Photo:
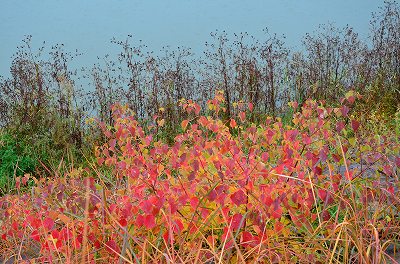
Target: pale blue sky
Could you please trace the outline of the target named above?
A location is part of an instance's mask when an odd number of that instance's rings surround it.
[[[122,40],[130,33],[137,39],[141,39],[153,50],[158,50],[165,45],[190,47],[197,53],[202,53],[205,41],[209,40],[209,33],[217,29],[237,33],[245,31],[262,39],[262,29],[268,27],[271,33],[285,34],[287,45],[299,50],[301,41],[305,33],[315,31],[320,23],[334,22],[339,28],[349,24],[364,38],[368,36],[371,12],[378,11],[378,7],[383,5],[383,0],[219,0],[65,0],[0,0],[0,75],[8,76],[11,57],[25,35],[33,35],[33,43],[37,48],[44,40],[49,44],[64,43],[67,50],[78,50],[84,54],[79,59],[80,66],[89,66],[96,62],[96,57],[107,53],[116,54],[116,49],[110,43],[110,38],[115,37]]]

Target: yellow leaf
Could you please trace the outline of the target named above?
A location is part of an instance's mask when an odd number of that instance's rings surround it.
[[[162,119],[157,121],[158,125],[158,126],[162,127],[164,125],[165,121],[165,119]]]
[[[356,138],[352,137],[353,138],[349,138],[348,140],[350,144],[350,145],[354,147],[356,143]]]

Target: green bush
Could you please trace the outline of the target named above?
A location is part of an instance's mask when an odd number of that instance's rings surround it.
[[[1,196],[13,190],[15,185],[15,177],[22,176],[27,173],[33,173],[38,164],[38,161],[32,153],[32,149],[28,145],[21,143],[18,139],[8,133],[4,133],[0,135],[0,194]]]

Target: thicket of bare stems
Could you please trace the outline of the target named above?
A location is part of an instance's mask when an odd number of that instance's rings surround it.
[[[130,36],[124,41],[113,39],[112,43],[120,47],[121,51],[116,58],[107,55],[91,68],[72,71],[69,63],[80,54],[67,52],[62,45],[55,45],[46,55],[44,46],[37,51],[31,49],[31,36],[27,37],[14,56],[11,67],[11,78],[0,78],[0,124],[4,127],[13,127],[18,133],[31,134],[43,129],[62,144],[73,144],[80,147],[83,141],[84,121],[88,116],[94,116],[107,123],[112,122],[110,106],[116,102],[127,103],[141,119],[162,114],[172,129],[183,117],[176,103],[182,98],[193,99],[204,105],[213,95],[215,90],[223,90],[227,106],[226,119],[234,113],[233,103],[239,101],[252,102],[256,113],[276,116],[284,113],[288,101],[302,102],[311,97],[335,102],[350,88],[363,94],[370,110],[382,111],[389,116],[397,111],[400,100],[400,18],[399,5],[395,2],[385,2],[384,6],[376,13],[372,15],[369,41],[361,40],[356,32],[349,26],[341,29],[329,24],[320,26],[317,31],[304,37],[302,51],[293,51],[288,48],[283,37],[270,33],[266,28],[264,40],[258,40],[246,33],[230,36],[224,32],[211,33],[212,41],[206,44],[203,56],[195,55],[189,48],[165,49],[157,55],[148,51],[145,45]]]

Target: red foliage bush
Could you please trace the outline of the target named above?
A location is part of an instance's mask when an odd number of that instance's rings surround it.
[[[182,133],[178,135],[171,146],[162,141],[159,134],[164,123],[155,116],[154,123],[143,128],[128,108],[116,105],[113,109],[114,126],[100,124],[108,143],[96,148],[97,164],[91,169],[74,169],[64,177],[38,181],[31,194],[11,195],[0,198],[0,210],[4,217],[0,223],[3,242],[9,246],[31,240],[42,248],[39,255],[48,259],[67,259],[80,258],[92,261],[97,258],[106,261],[118,258],[142,258],[163,261],[155,255],[178,261],[186,252],[197,251],[202,261],[220,256],[227,260],[234,251],[243,262],[258,259],[304,261],[322,261],[338,248],[335,238],[341,236],[340,229],[344,222],[351,221],[362,229],[359,234],[368,246],[374,239],[373,232],[366,227],[371,223],[380,232],[382,241],[394,238],[399,228],[399,217],[387,218],[389,214],[370,206],[376,202],[392,210],[392,217],[399,212],[398,177],[399,145],[393,138],[367,136],[360,128],[360,124],[350,114],[355,95],[350,93],[340,108],[330,108],[314,101],[307,101],[294,115],[291,124],[284,125],[279,119],[266,118],[260,125],[246,120],[251,112],[240,111],[239,119],[223,120],[218,117],[224,110],[223,96],[218,92],[215,98],[208,103],[209,115],[200,116],[200,107],[192,101],[181,102],[189,117],[182,122]],[[366,254],[355,241],[339,242],[339,247],[355,246],[361,260]],[[380,180],[380,174],[393,178],[392,182]],[[345,259],[344,253],[338,253],[338,259]],[[394,227],[389,231],[381,225]],[[386,218],[377,217],[384,214]]]

